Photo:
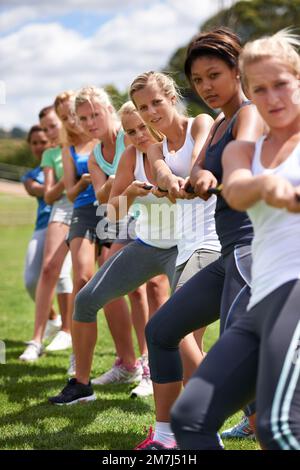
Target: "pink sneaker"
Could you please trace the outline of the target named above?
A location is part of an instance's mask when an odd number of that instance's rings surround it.
[[[120,384],[138,382],[140,382],[142,378],[143,370],[141,365],[139,361],[137,361],[136,365],[130,370],[124,367],[121,360],[117,358],[113,366],[110,370],[98,377],[94,379],[90,382],[95,385]]]
[[[133,449],[136,450],[160,450],[167,449],[171,450],[174,449],[174,450],[179,448],[176,446],[171,447],[167,447],[161,443],[153,440],[154,434],[152,427],[150,426],[148,434],[145,440],[141,442],[138,446]]]

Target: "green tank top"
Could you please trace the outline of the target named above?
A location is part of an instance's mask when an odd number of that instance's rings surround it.
[[[120,129],[117,136],[116,143],[116,148],[114,158],[112,163],[107,162],[104,158],[101,147],[101,143],[97,144],[94,148],[94,155],[97,163],[104,173],[109,176],[116,174],[117,169],[121,156],[125,149],[125,145],[124,140],[125,134],[123,130],[124,129]],[[138,203],[133,203],[129,211],[131,216],[137,218],[140,212]]]
[[[107,162],[104,158],[101,147],[101,143],[97,144],[94,149],[94,155],[97,163],[104,173],[109,176],[116,174],[117,169],[121,156],[125,149],[124,139],[125,135],[123,130],[121,128],[117,134],[115,154],[112,163]]]

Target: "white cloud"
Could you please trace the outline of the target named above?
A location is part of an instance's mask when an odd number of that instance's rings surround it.
[[[137,74],[152,69],[160,69],[166,65],[171,54],[180,46],[185,44],[197,31],[201,22],[215,12],[211,0],[168,0],[164,2],[155,1],[150,6],[118,14],[101,26],[93,36],[86,38],[73,29],[68,29],[55,22],[43,24],[35,23],[24,26],[17,31],[0,39],[0,55],[3,59],[2,65],[5,75],[0,78],[5,80],[7,89],[7,103],[0,118],[0,126],[5,128],[15,125],[28,127],[35,121],[39,109],[53,101],[56,94],[65,89],[76,88],[88,84],[100,85],[112,83],[124,90]],[[100,3],[113,6],[118,3],[113,0]],[[81,4],[84,0],[77,0],[76,4]],[[37,2],[27,2],[32,6]],[[91,5],[93,0],[84,3]],[[141,0],[139,4],[147,3]],[[65,1],[64,6],[69,3]]]
[[[147,5],[147,0],[127,0],[124,2],[121,0],[52,0],[26,0],[26,6],[20,6],[20,0],[2,0],[0,4],[2,11],[0,18],[0,30],[2,34],[20,26],[25,25],[28,21],[43,20],[49,16],[54,17],[66,15],[75,11],[81,11],[85,13],[110,14],[129,10],[133,8],[140,8]]]
[[[27,21],[31,21],[36,19],[40,16],[36,9],[26,6],[24,7],[20,7],[15,9],[11,9],[2,13],[0,17],[0,31],[3,33],[12,29],[16,28],[21,25],[26,23]]]
[[[122,10],[134,7],[136,9],[145,6],[150,3],[146,0],[126,0],[125,2],[121,0],[47,0],[39,1],[41,0],[26,0],[26,7],[20,6],[20,0],[2,0],[0,4],[2,8],[6,8],[11,14],[17,17],[21,15],[21,11],[27,8],[35,12],[35,16],[56,15],[66,14],[75,11],[82,10],[91,12],[112,13],[116,13]]]

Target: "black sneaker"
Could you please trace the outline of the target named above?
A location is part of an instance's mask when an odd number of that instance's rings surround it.
[[[55,405],[69,405],[77,403],[82,402],[94,401],[96,399],[96,395],[94,394],[90,383],[87,385],[77,382],[77,378],[73,378],[68,381],[66,386],[59,395],[49,398],[49,402]]]

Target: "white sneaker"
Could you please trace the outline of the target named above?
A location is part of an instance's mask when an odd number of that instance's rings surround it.
[[[69,360],[69,367],[67,373],[70,377],[75,376],[76,372],[76,366],[75,357],[74,353],[71,353]]]
[[[59,315],[53,320],[48,320],[46,326],[45,331],[43,336],[43,340],[46,340],[52,337],[58,333],[60,331],[62,324],[61,316]]]
[[[152,382],[150,376],[150,372],[148,364],[148,356],[145,355],[140,358],[140,360],[143,370],[142,380],[140,382],[131,392],[130,396],[133,398],[138,397],[144,397],[148,396],[153,395],[153,387]]]
[[[141,397],[146,397],[152,395],[153,395],[153,387],[152,382],[149,376],[143,376],[143,377],[140,383],[132,390],[130,395],[132,398]]]
[[[29,344],[28,345],[24,352],[19,357],[19,359],[25,362],[31,362],[36,361],[43,353],[43,349],[44,351],[43,345],[35,341],[31,341],[27,343]]]
[[[139,361],[137,363],[135,367],[131,370],[129,370],[122,365],[122,361],[118,358],[113,366],[110,370],[98,377],[92,380],[91,383],[94,385],[119,384],[131,383],[141,381],[142,377],[143,370],[141,365]]]
[[[72,347],[72,341],[71,334],[63,331],[59,331],[52,341],[46,348],[47,351],[58,351],[68,349]]]

